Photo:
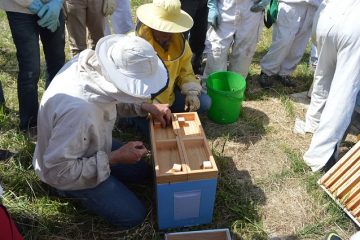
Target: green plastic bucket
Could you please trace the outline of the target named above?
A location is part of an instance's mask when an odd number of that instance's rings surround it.
[[[208,117],[213,121],[220,124],[226,124],[235,122],[238,120],[241,110],[242,101],[243,101],[246,84],[245,78],[241,75],[237,73],[228,71],[221,72],[215,72],[209,75],[206,83],[207,87],[207,94],[211,97],[212,103],[210,108],[208,112]]]

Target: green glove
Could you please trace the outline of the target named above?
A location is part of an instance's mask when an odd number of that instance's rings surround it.
[[[207,5],[209,9],[208,16],[208,23],[216,29],[218,27],[220,20],[220,16],[217,5],[217,0],[208,0],[208,4]]]

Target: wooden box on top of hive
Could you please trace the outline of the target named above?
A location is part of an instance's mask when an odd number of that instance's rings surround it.
[[[156,178],[157,210],[159,229],[196,225],[210,223],[212,219],[215,197],[217,181],[217,174],[218,170],[216,164],[209,148],[205,134],[198,116],[196,112],[189,112],[185,113],[176,113],[172,114],[172,126],[166,128],[162,128],[159,122],[150,121],[151,140]]]

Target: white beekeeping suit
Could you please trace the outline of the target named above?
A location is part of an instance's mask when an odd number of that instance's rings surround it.
[[[279,0],[277,20],[273,25],[272,34],[272,43],[266,55],[260,60],[261,69],[262,73],[268,76],[274,76],[278,75],[283,77],[287,77],[293,72],[300,61],[304,53],[310,36],[313,19],[317,8],[321,2],[321,0]],[[264,88],[272,86],[272,83],[263,82],[265,83],[260,82]],[[292,86],[292,82],[285,82],[284,86]]]
[[[113,34],[125,34],[132,30],[133,30],[134,26],[132,19],[132,17],[130,5],[130,1],[128,0],[116,0],[116,6],[115,10],[111,16],[110,17]],[[110,26],[108,21],[105,21],[105,26],[104,35],[110,35],[111,33]]]
[[[215,26],[210,26],[207,33],[206,50],[207,48],[207,61],[204,74],[206,76],[216,71],[230,70],[231,71],[237,72],[246,77],[248,73],[248,69],[256,49],[256,45],[259,39],[263,24],[263,12],[251,12],[250,9],[254,4],[253,0],[217,0],[217,8],[219,13],[218,24]],[[227,61],[229,61],[229,66],[227,69]]]
[[[306,117],[306,125],[313,127],[315,131],[309,148],[304,157],[305,162],[311,167],[313,171],[318,171],[324,167],[329,169],[329,164],[336,154],[332,155],[340,142],[350,122],[353,113],[360,87],[360,24],[355,24],[358,20],[358,9],[360,9],[360,0],[329,0],[321,5],[315,17],[313,29],[319,54],[318,64],[315,72],[313,90],[311,97],[311,102]]]

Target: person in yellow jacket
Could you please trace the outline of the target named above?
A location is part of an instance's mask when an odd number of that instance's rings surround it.
[[[152,3],[141,5],[137,10],[136,14],[139,21],[136,28],[136,34],[145,39],[152,45],[160,58],[164,62],[169,74],[169,84],[166,90],[156,98],[156,101],[169,104],[173,112],[193,111],[204,112],[209,109],[211,102],[210,97],[202,91],[200,80],[196,78],[191,64],[192,52],[188,43],[185,39],[182,33],[187,31],[192,27],[193,23],[191,16],[181,9],[181,4],[179,0],[153,0]]]
[[[151,44],[166,67],[169,75],[169,83],[166,89],[154,99],[154,103],[169,104],[172,112],[196,111],[200,113],[206,112],[210,107],[211,103],[211,99],[206,93],[202,91],[200,80],[196,78],[191,64],[192,52],[188,42],[184,39],[183,32],[187,31],[192,27],[193,23],[191,16],[181,9],[181,4],[180,0],[153,0],[153,2],[139,6],[136,13],[138,20],[136,27],[136,35],[146,40]],[[131,126],[136,128],[148,136],[149,132],[147,118],[138,117],[133,118],[128,118],[119,122],[120,128],[125,128]]]

